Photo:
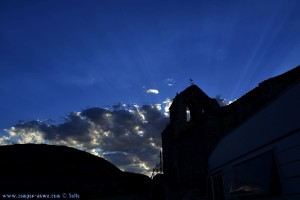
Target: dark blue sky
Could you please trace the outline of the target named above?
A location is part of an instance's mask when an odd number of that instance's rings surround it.
[[[2,129],[9,129],[20,120],[52,119],[57,120],[71,112],[80,111],[88,107],[110,107],[119,102],[140,105],[160,104],[164,107],[163,101],[188,87],[190,78],[211,97],[219,95],[229,100],[235,99],[257,86],[259,82],[295,67],[300,64],[300,0],[236,0],[223,1],[219,0],[195,1],[184,0],[180,1],[142,0],[33,0],[0,0],[0,94],[1,134],[7,133]],[[158,94],[151,92],[157,90]]]

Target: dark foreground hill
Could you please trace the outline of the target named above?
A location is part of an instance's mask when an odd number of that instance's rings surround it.
[[[27,144],[15,145],[0,146],[0,195],[5,194],[46,194],[63,196],[68,198],[72,195],[86,199],[144,199],[147,194],[151,179],[144,175],[131,173],[123,172],[109,162],[103,159],[88,153],[69,147],[63,146]]]

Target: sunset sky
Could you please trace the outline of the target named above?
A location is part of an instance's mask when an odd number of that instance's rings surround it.
[[[0,144],[23,143],[42,143],[67,145],[87,151],[105,158],[123,170],[149,174],[158,160],[157,156],[161,145],[160,134],[168,122],[168,107],[176,94],[190,85],[190,79],[212,98],[218,95],[229,101],[236,99],[266,79],[290,70],[300,64],[300,1],[296,0],[209,0],[205,1],[197,0],[72,0],[0,0]]]

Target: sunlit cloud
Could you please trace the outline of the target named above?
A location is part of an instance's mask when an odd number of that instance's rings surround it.
[[[64,145],[83,150],[104,158],[111,162],[123,170],[150,175],[152,167],[155,167],[157,156],[161,147],[161,141],[160,134],[166,126],[168,119],[162,111],[162,104],[147,105],[139,106],[135,104],[134,105],[120,104],[113,105],[111,110],[97,107],[85,109],[79,112],[72,112],[67,115],[64,122],[60,124],[52,124],[48,121],[36,120],[18,123],[6,130],[7,136],[0,137],[0,144],[18,143],[22,144],[27,143],[44,143],[58,145]]]
[[[228,104],[230,104],[236,101],[238,99],[236,99],[229,101]]]
[[[148,89],[146,92],[146,93],[159,94],[159,91],[156,89]]]
[[[4,129],[9,133],[9,137],[4,137],[4,138],[12,140],[13,137],[13,143],[25,144],[26,143],[44,143],[45,141],[43,133],[38,128],[41,122],[38,120],[35,121],[31,121],[29,126],[28,126],[24,123],[19,124],[10,128],[11,129]]]
[[[152,107],[154,107],[158,110],[161,110],[162,109],[161,104],[156,104]]]
[[[172,100],[169,98],[168,98],[162,103],[165,104],[164,111],[164,115],[167,117],[169,117],[169,109],[172,103]]]
[[[4,136],[0,138],[0,144],[3,145],[11,144],[12,142],[11,141],[11,137],[9,136]]]
[[[221,95],[216,95],[215,99],[216,99],[220,106],[226,106],[232,103],[238,99],[228,101],[228,100],[221,97]]]

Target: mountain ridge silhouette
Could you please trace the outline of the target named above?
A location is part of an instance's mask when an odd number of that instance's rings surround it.
[[[0,168],[1,172],[0,179],[0,193],[61,193],[78,193],[82,197],[91,199],[127,195],[135,195],[140,196],[146,195],[151,179],[144,175],[127,172],[123,172],[107,160],[83,151],[71,147],[41,144],[16,144],[10,145],[0,146],[0,155],[1,163]]]

